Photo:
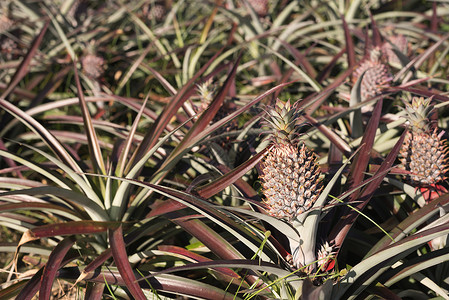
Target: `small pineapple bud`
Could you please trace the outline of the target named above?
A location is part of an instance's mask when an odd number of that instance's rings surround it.
[[[199,109],[199,111],[204,111],[208,106],[213,99],[213,98],[215,94],[215,88],[212,83],[212,78],[202,83],[197,85],[197,90],[201,101],[201,105]]]
[[[397,55],[395,51],[399,50],[400,52],[406,56],[408,56],[410,49],[407,39],[404,35],[398,34],[400,35],[393,35],[387,38],[389,40],[383,44],[381,49],[383,54],[387,59],[389,63],[395,63],[400,64],[401,62]]]
[[[323,243],[318,251],[317,260],[318,258],[318,268],[321,272],[325,272],[329,271],[334,268],[335,262],[335,258],[332,246],[330,246],[328,242]]]
[[[400,151],[401,157],[401,166],[412,173],[407,177],[411,183],[420,186],[429,186],[433,185],[447,178],[445,175],[448,169],[447,160],[447,153],[448,149],[443,140],[441,140],[441,134],[437,134],[437,129],[432,130],[428,119],[429,115],[433,112],[433,108],[430,104],[430,99],[425,99],[421,97],[414,97],[410,103],[406,103],[407,118],[410,124],[410,130],[407,134],[406,138]]]
[[[353,73],[354,83],[360,77],[364,74],[361,84],[361,91],[362,101],[363,101],[381,94],[383,86],[391,79],[391,75],[386,65],[382,63],[382,57],[380,49],[376,48],[371,50],[369,59],[365,59],[360,65]]]
[[[83,72],[89,77],[93,79],[97,79],[103,75],[104,70],[103,65],[105,60],[101,57],[97,56],[93,54],[87,54],[86,56],[82,57],[81,61]]]
[[[214,87],[212,84],[212,78],[200,84],[197,84],[197,92],[200,100],[199,104],[197,103],[192,103],[192,107],[196,115],[193,120],[197,120],[200,114],[204,112],[206,110],[213,99],[215,91]]]

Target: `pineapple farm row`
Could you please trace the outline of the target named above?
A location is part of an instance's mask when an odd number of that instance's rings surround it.
[[[402,0],[232,0],[198,1],[186,0],[36,1],[8,0],[0,2],[0,299],[449,299],[449,250],[448,131],[449,7],[448,1]]]

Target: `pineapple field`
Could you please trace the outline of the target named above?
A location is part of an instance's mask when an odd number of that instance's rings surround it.
[[[444,0],[217,0],[205,1],[183,0],[3,0],[0,5],[0,299],[324,299],[449,299],[449,147],[449,2]]]

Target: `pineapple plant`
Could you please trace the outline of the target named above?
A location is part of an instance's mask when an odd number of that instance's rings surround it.
[[[420,187],[427,187],[434,186],[442,181],[446,178],[445,174],[448,170],[447,161],[447,147],[441,138],[441,134],[438,134],[437,128],[433,129],[429,120],[430,115],[433,113],[433,106],[430,104],[431,98],[424,99],[423,97],[413,97],[410,103],[405,103],[405,109],[410,128],[405,141],[401,149],[401,163],[403,168],[411,173],[407,178],[411,184]]]
[[[391,75],[389,70],[387,66],[383,63],[383,59],[382,52],[380,48],[376,47],[370,51],[369,58],[363,60],[359,67],[354,71],[353,76],[354,82],[356,81],[364,74],[361,84],[361,93],[362,101],[366,100],[373,97],[378,96],[382,93],[382,88],[387,82],[391,80]]]
[[[316,162],[316,155],[308,150],[304,144],[298,140],[298,134],[297,130],[300,113],[296,103],[292,106],[289,102],[283,103],[278,99],[275,106],[267,111],[270,118],[266,119],[268,125],[272,130],[271,138],[272,140],[272,147],[262,163],[262,175],[260,177],[262,180],[263,193],[265,196],[269,214],[277,218],[292,221],[299,215],[309,210],[317,199],[322,188],[320,182],[320,169]]]

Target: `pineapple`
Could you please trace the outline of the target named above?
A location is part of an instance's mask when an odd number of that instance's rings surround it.
[[[359,67],[355,70],[353,74],[354,82],[358,80],[358,78],[364,74],[361,84],[361,90],[362,102],[370,98],[380,95],[382,92],[382,87],[391,79],[391,75],[389,71],[387,66],[382,62],[382,53],[380,48],[374,48],[370,53],[370,57],[362,62]]]
[[[414,97],[410,103],[406,103],[407,118],[410,123],[410,128],[400,152],[402,157],[401,162],[403,168],[411,172],[408,178],[411,183],[419,187],[425,187],[434,186],[438,183],[446,178],[445,174],[448,170],[447,159],[447,147],[441,139],[441,135],[437,134],[437,129],[432,130],[428,117],[433,113],[433,106],[430,104],[431,98],[425,99],[422,97]]]
[[[321,173],[319,167],[315,162],[316,156],[308,150],[304,144],[298,141],[297,136],[297,131],[299,116],[299,110],[296,105],[291,106],[288,101],[284,104],[278,100],[274,107],[267,111],[269,118],[267,122],[272,131],[272,141],[273,145],[268,154],[264,159],[262,163],[262,174],[260,177],[262,181],[263,192],[266,197],[266,203],[269,214],[280,219],[294,220],[297,216],[309,210],[317,199],[322,188],[319,179]]]

